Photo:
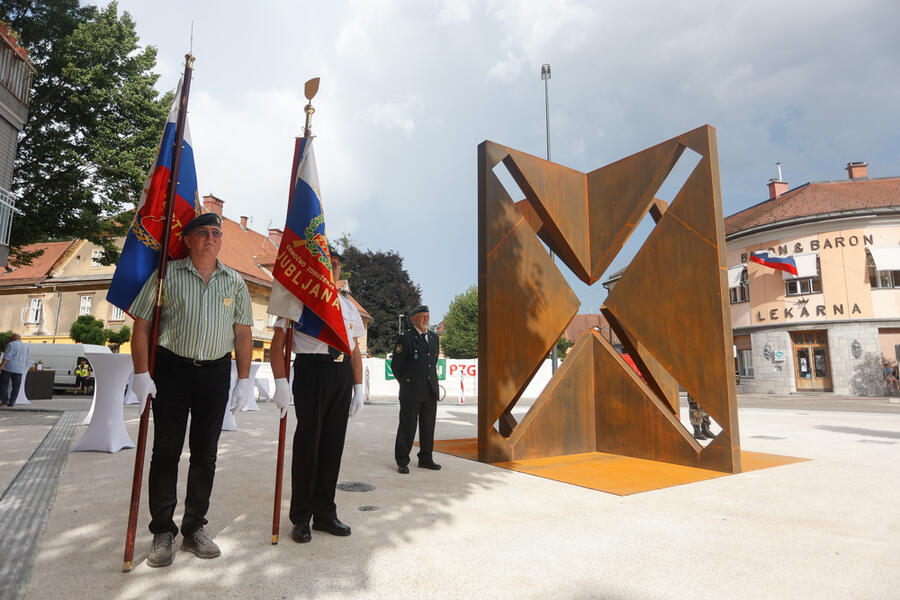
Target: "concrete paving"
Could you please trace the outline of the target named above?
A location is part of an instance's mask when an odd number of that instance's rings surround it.
[[[396,473],[392,453],[398,405],[383,399],[351,419],[340,480],[374,485],[372,492],[337,492],[339,516],[354,529],[349,539],[314,532],[311,544],[292,543],[287,515],[290,475],[286,469],[280,544],[270,544],[277,423],[275,406],[262,403],[260,412],[238,413],[239,432],[223,432],[208,528],[224,551],[222,557],[208,561],[180,551],[171,567],[152,569],[145,562],[151,541],[144,488],[133,572],[121,573],[134,449],[115,453],[69,453],[35,559],[25,597],[143,599],[195,597],[238,598],[528,598],[582,599],[707,598],[892,598],[900,587],[900,460],[900,414],[745,408],[740,409],[741,446],[747,450],[806,457],[811,461],[624,497],[619,497],[439,454],[440,472],[412,468],[410,476]],[[28,456],[47,424],[7,424],[25,409],[0,410],[0,456]],[[476,406],[439,405],[437,435],[441,438],[474,437]],[[88,408],[86,399],[35,401],[34,408]],[[137,408],[125,406],[128,432],[137,439]],[[179,490],[183,499],[188,454],[185,449]],[[289,416],[289,440],[294,428],[294,415]]]

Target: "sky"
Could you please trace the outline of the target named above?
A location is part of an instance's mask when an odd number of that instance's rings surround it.
[[[766,182],[775,175],[778,161],[791,188],[813,181],[847,179],[846,163],[866,160],[870,177],[900,176],[900,4],[896,0],[740,1],[337,0],[325,1],[261,0],[250,5],[229,0],[120,0],[118,8],[134,18],[141,44],[158,48],[159,90],[175,89],[193,33],[194,68],[189,113],[200,192],[223,198],[226,218],[251,217],[251,228],[261,232],[284,223],[294,136],[302,134],[305,80],[321,77],[312,125],[327,232],[332,241],[346,232],[360,249],[398,251],[437,323],[454,297],[477,282],[477,144],[488,139],[538,156],[546,156],[545,89],[540,65],[551,64],[548,100],[552,161],[587,172],[707,123],[716,128],[725,216],[768,199]],[[582,302],[580,312],[595,312],[606,296],[600,282],[590,288],[568,275]],[[607,273],[625,266],[649,228],[639,229]]]

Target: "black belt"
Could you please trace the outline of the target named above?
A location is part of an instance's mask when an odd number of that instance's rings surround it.
[[[231,360],[231,353],[227,353],[222,358],[211,360],[202,360],[187,358],[172,352],[162,346],[158,346],[158,352],[164,353],[168,357],[177,361],[199,367],[212,366],[218,365]]]
[[[297,360],[302,359],[324,362],[332,362],[339,363],[344,361],[344,354],[338,352],[336,356],[330,353],[317,354],[315,353],[299,353],[295,355]]]

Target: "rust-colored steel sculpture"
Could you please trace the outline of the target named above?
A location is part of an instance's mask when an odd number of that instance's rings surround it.
[[[741,470],[724,236],[715,131],[711,126],[704,126],[587,174],[487,141],[478,147],[479,239],[479,357],[478,460],[495,462],[599,451],[729,472]],[[579,301],[542,244],[541,240],[583,281],[594,285],[648,212],[657,225],[608,296],[602,311],[644,376],[636,375],[606,339],[591,331],[583,334],[520,424],[511,412],[526,386],[579,307]],[[706,448],[697,443],[679,421],[679,384],[724,428]],[[687,147],[702,157],[670,205],[654,196]],[[511,198],[492,170],[502,161],[526,197],[522,200]]]

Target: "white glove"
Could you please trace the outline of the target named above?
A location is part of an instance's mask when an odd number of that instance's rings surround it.
[[[252,388],[250,384],[249,378],[243,378],[238,380],[237,384],[232,392],[230,405],[232,411],[242,410],[249,402],[252,392]]]
[[[148,395],[155,398],[157,391],[155,384],[149,373],[149,372],[135,373],[133,380],[132,388],[139,402],[139,414],[142,414],[146,408]]]
[[[352,395],[349,411],[349,416],[353,416],[363,408],[364,402],[363,384],[354,384],[353,387],[353,397]]]
[[[291,388],[286,378],[275,379],[275,391],[273,401],[280,410],[280,418],[284,418],[287,413],[292,396]]]

